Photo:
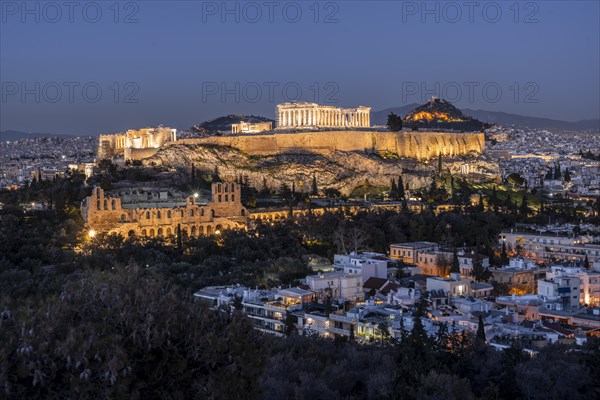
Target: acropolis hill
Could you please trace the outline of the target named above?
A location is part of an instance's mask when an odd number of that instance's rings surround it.
[[[177,143],[198,144],[211,144],[232,147],[250,155],[270,155],[284,153],[310,153],[326,155],[336,151],[373,153],[391,153],[401,157],[422,160],[440,156],[453,156],[484,152],[484,133],[465,133],[434,131],[430,130],[393,132],[370,128],[370,107],[342,108],[311,103],[301,102],[279,104],[276,109],[278,125],[274,131],[229,135],[187,140]],[[433,109],[442,105],[456,112],[459,117],[463,117],[462,113],[446,102],[435,98],[427,104]],[[452,118],[451,124],[463,121]]]
[[[445,167],[456,173],[490,173],[491,168],[479,156],[485,149],[484,133],[479,132],[466,132],[438,129],[409,129],[393,132],[383,127],[370,127],[370,107],[342,108],[311,103],[285,103],[277,106],[277,128],[267,131],[255,124],[243,125],[243,120],[234,132],[244,129],[243,133],[223,132],[219,135],[160,142],[160,146],[138,146],[137,142],[124,140],[124,153],[129,160],[141,160],[146,165],[161,165],[191,170],[192,164],[200,173],[213,171],[216,167],[221,173],[232,176],[245,175],[252,186],[259,188],[266,185],[271,189],[276,189],[284,182],[295,182],[299,191],[309,190],[309,182],[316,178],[321,188],[334,188],[347,195],[360,185],[386,186],[392,178],[402,173],[408,187],[414,189],[422,188],[430,184],[434,165],[427,160],[440,157],[445,159]],[[118,152],[120,148],[111,149]]]
[[[286,153],[293,153],[304,154],[309,153],[325,155],[338,151],[351,152],[380,153],[388,152],[401,157],[423,160],[434,158],[440,155],[449,157],[484,152],[484,133],[426,132],[403,131],[399,132],[377,131],[364,128],[360,130],[337,130],[310,132],[288,132],[284,133],[274,132],[255,134],[244,134],[180,140],[166,145],[177,146],[184,144],[208,144],[232,147],[250,155],[272,155]]]

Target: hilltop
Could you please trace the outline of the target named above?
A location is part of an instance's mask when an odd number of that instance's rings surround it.
[[[437,129],[467,131],[480,131],[491,126],[472,117],[464,115],[463,112],[449,102],[443,99],[433,98],[426,103],[416,108],[403,118],[406,127],[414,127],[429,129]]]
[[[226,116],[222,116],[211,120],[206,121],[192,127],[191,130],[202,133],[208,133],[231,132],[231,125],[236,124],[242,121],[249,123],[268,122],[272,122],[275,127],[275,121],[266,117],[251,115],[235,114],[231,114]]]

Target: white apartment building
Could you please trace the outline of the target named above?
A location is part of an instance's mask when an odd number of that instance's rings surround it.
[[[345,273],[350,274],[356,274],[361,275],[364,282],[371,277],[381,278],[385,279],[388,278],[388,264],[391,260],[383,254],[368,252],[357,253],[353,252],[347,255],[334,254],[334,268],[341,270]]]
[[[600,244],[590,243],[590,239],[582,236],[567,237],[561,236],[527,233],[502,232],[499,236],[499,245],[505,243],[507,247],[514,249],[519,246],[526,257],[534,258],[535,262],[550,261],[558,261],[577,262],[582,263],[587,255],[590,263],[600,261]]]
[[[363,281],[361,275],[354,274],[350,274],[343,272],[331,272],[314,275],[310,275],[305,278],[306,282],[311,291],[317,292],[323,296],[330,296],[335,299],[340,298],[347,299],[351,301],[362,301],[364,298],[364,294],[362,288]]]

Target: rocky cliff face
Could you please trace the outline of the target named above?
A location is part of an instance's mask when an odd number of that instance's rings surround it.
[[[311,190],[313,175],[316,179],[319,189],[331,188],[339,190],[343,195],[348,195],[356,188],[368,182],[372,186],[389,187],[391,178],[402,175],[404,183],[413,190],[429,186],[437,164],[432,162],[427,164],[408,159],[386,159],[380,156],[361,153],[336,151],[329,155],[311,154],[283,154],[263,156],[248,155],[234,148],[222,146],[193,144],[175,144],[161,149],[153,156],[142,161],[146,165],[164,165],[178,168],[191,169],[192,164],[201,173],[211,173],[217,167],[222,177],[246,175],[250,184],[258,189],[262,188],[264,181],[271,190],[278,190],[282,182],[290,183],[295,182],[296,190],[307,192]],[[462,164],[467,161],[455,160],[444,162],[444,168],[449,168],[454,173],[458,173]],[[490,166],[480,160],[478,169],[482,172],[490,172]],[[469,162],[473,166],[476,159],[471,158]]]

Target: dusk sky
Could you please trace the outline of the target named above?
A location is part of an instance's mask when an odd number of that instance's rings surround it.
[[[60,6],[59,14],[44,2],[1,1],[0,72],[2,87],[0,129],[73,134],[108,133],[160,124],[180,129],[227,114],[254,114],[273,118],[276,103],[297,99],[297,88],[303,92],[299,100],[346,106],[369,105],[374,111],[426,100],[433,95],[447,98],[461,108],[481,109],[568,120],[600,118],[600,6],[598,1],[547,1],[520,3],[516,8],[513,2],[475,2],[472,11],[461,3],[429,2],[425,11],[421,2],[382,1],[280,2],[265,3],[172,1],[121,2],[116,16],[113,0],[89,4],[81,1],[70,18],[68,6]]]

